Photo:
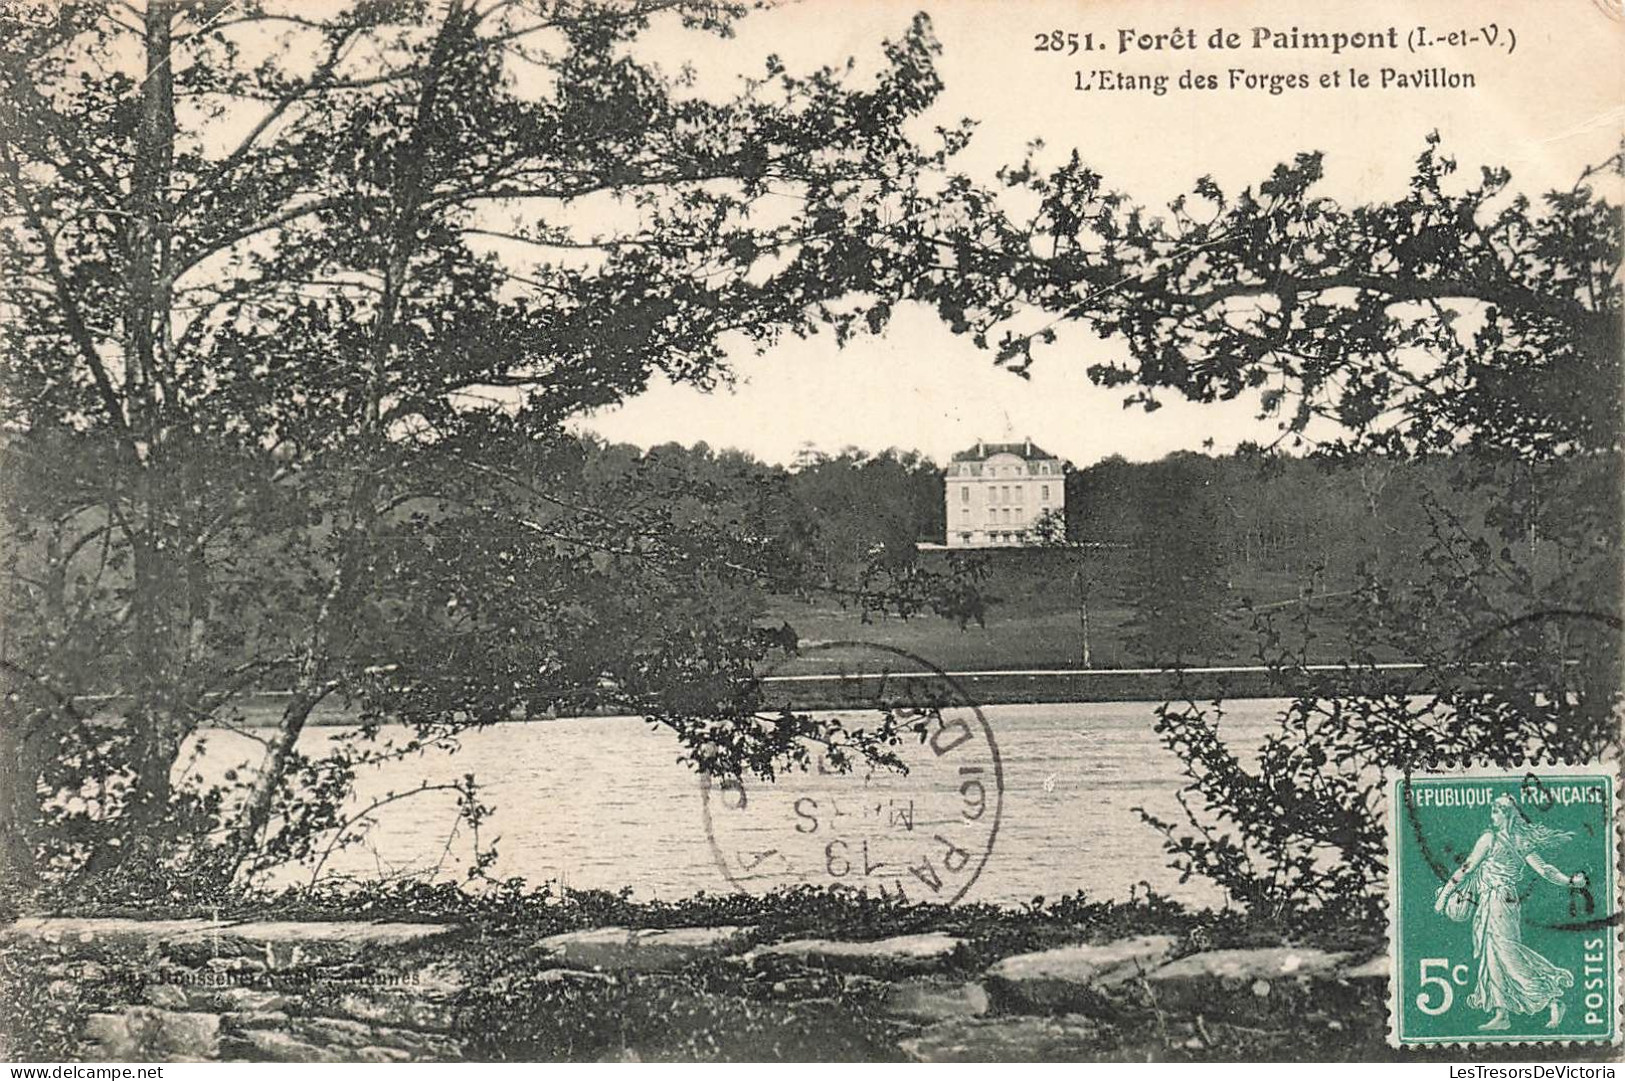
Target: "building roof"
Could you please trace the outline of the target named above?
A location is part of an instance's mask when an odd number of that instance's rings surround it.
[[[952,461],[974,461],[983,460],[998,454],[1011,454],[1029,461],[1046,460],[1056,460],[1055,456],[1044,450],[1030,440],[1022,442],[1010,443],[979,443],[972,449],[954,453]]]

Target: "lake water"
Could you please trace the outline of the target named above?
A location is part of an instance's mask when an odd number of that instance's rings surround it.
[[[585,718],[497,725],[463,735],[458,753],[433,752],[365,771],[357,779],[357,807],[425,781],[448,781],[473,772],[494,815],[483,828],[485,841],[498,837],[496,875],[614,890],[629,885],[639,898],[675,899],[701,891],[726,892],[732,888],[709,838],[701,782],[678,762],[675,740],[637,718]],[[1178,763],[1152,732],[1154,706],[1148,702],[990,706],[981,711],[998,751],[1004,786],[997,835],[965,900],[1014,903],[1083,890],[1096,899],[1125,898],[1140,881],[1195,904],[1218,903],[1219,895],[1203,882],[1179,883],[1155,832],[1133,812],[1138,805],[1165,819],[1184,820],[1174,794],[1180,785]],[[436,792],[394,804],[369,829],[365,842],[331,856],[326,871],[366,877],[433,868],[454,875],[471,853],[470,839],[457,826],[454,795]],[[1271,700],[1228,701],[1220,733],[1249,760],[1284,703]],[[238,734],[211,733],[203,773],[247,765],[259,748]],[[311,728],[301,737],[300,750],[316,756],[343,729]],[[809,818],[791,816],[764,827],[792,841]],[[862,785],[862,779],[799,778],[788,785]],[[934,784],[923,771],[910,784]]]

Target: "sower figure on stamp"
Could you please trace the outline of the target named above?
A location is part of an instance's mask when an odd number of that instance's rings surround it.
[[[1491,827],[1480,836],[1468,858],[1439,889],[1433,909],[1441,912],[1456,895],[1455,905],[1472,904],[1474,954],[1477,965],[1477,982],[1467,1001],[1472,1007],[1493,1012],[1481,1030],[1498,1031],[1510,1028],[1510,1013],[1532,1015],[1550,1009],[1547,1027],[1557,1027],[1566,1011],[1562,994],[1574,985],[1574,974],[1550,961],[1522,942],[1520,883],[1527,867],[1554,885],[1583,888],[1587,881],[1584,873],[1565,874],[1540,854],[1571,839],[1573,835],[1530,821],[1510,797],[1502,795],[1491,805]]]

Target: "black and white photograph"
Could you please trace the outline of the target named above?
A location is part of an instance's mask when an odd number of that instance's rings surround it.
[[[1625,8],[1607,0],[0,0],[0,1056],[11,1077],[161,1079],[168,1064],[609,1063],[1156,1063],[1159,1074],[1229,1063],[1393,1063],[1415,1071],[1523,1062],[1611,1078],[1620,1056],[1625,430]]]

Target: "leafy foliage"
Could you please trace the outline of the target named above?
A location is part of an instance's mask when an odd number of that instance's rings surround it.
[[[1321,154],[1303,153],[1254,186],[1229,194],[1207,177],[1159,213],[1110,188],[1078,155],[1045,172],[1034,153],[1000,177],[1034,212],[1017,218],[993,194],[966,190],[923,262],[953,270],[929,277],[922,290],[952,324],[986,343],[1026,305],[1051,317],[1040,331],[1004,330],[996,343],[998,360],[1025,371],[1062,321],[1084,321],[1104,339],[1124,344],[1127,360],[1091,367],[1091,375],[1106,385],[1134,384],[1131,401],[1154,409],[1159,389],[1207,403],[1257,393],[1266,411],[1282,416],[1287,433],[1300,433],[1319,416],[1368,446],[1419,452],[1466,445],[1499,455],[1536,459],[1617,446],[1620,348],[1619,252],[1625,231],[1606,190],[1623,169],[1621,154],[1586,171],[1571,189],[1533,198],[1515,191],[1508,171],[1485,167],[1475,183],[1462,184],[1436,133],[1419,156],[1406,195],[1396,201],[1344,206],[1315,191],[1324,171]]]

